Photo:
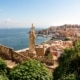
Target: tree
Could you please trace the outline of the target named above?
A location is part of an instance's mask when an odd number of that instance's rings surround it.
[[[32,60],[30,60],[23,62],[12,69],[9,76],[10,76],[10,80],[52,80],[52,76],[51,72],[49,72],[41,62],[34,60],[30,59]]]
[[[63,54],[60,56],[59,61],[59,66],[55,69],[53,74],[54,78],[54,80],[80,80],[80,76],[79,78],[80,74],[80,42],[79,41],[75,41],[73,44],[73,47],[71,48],[67,48],[65,49]],[[72,77],[71,78],[71,76],[72,76]]]

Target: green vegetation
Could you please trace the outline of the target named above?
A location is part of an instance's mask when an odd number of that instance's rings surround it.
[[[55,69],[53,74],[54,78],[54,80],[80,80],[80,42],[76,41],[75,41],[73,45],[74,45],[73,48],[68,48],[64,50],[64,52],[59,59],[59,66]]]
[[[67,37],[66,36],[65,41],[69,41],[71,39]]]
[[[49,55],[45,55],[45,58],[48,60],[52,60],[53,58],[52,54],[50,53],[47,54]]]
[[[6,75],[6,74],[1,72],[0,75],[0,80],[9,80]]]
[[[0,72],[6,72],[7,70],[6,71],[7,66],[4,60],[0,58]]]
[[[6,73],[7,75],[7,66],[4,60],[0,58],[0,80],[8,80]]]
[[[12,69],[9,76],[10,78],[10,80],[52,80],[52,75],[45,67],[41,62],[34,60],[30,60],[26,61],[20,64]]]
[[[0,58],[0,80],[52,80],[52,73],[49,71],[48,70],[42,63],[36,60],[32,60],[32,59],[21,63],[19,64],[11,70],[7,70],[7,66],[4,60]]]

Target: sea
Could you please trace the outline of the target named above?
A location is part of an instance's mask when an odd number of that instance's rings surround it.
[[[0,29],[0,44],[14,49],[14,50],[18,50],[26,48],[30,47],[29,46],[29,33],[30,29],[28,28],[19,28],[15,29],[17,28],[13,29],[8,29],[10,28],[6,29]],[[37,36],[36,38],[36,42],[35,40],[36,44],[41,44],[41,43],[46,41],[47,40],[49,39],[46,37]],[[39,28],[35,30],[41,30]]]

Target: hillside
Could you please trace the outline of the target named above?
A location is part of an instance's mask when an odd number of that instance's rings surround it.
[[[80,37],[80,25],[70,25],[64,24],[66,25],[58,26],[50,26],[49,28],[42,30],[41,30],[37,32],[38,34],[47,35],[45,34],[50,35],[52,34],[54,37]]]

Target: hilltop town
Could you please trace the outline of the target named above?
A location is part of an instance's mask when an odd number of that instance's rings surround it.
[[[45,35],[49,35],[55,39],[65,40],[64,39],[66,38],[73,39],[73,40],[77,38],[78,40],[80,36],[80,25],[76,25],[64,24],[66,25],[58,26],[51,26],[48,28],[43,30],[37,31],[37,34],[41,36],[42,34],[42,36]]]

